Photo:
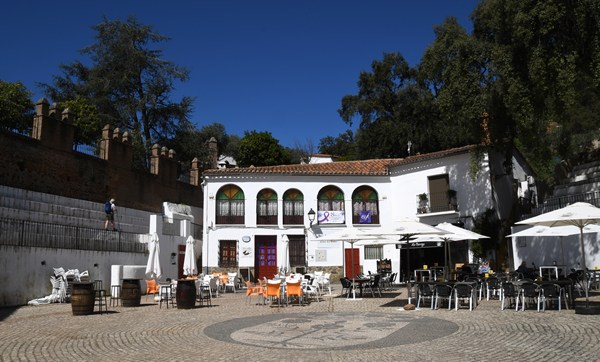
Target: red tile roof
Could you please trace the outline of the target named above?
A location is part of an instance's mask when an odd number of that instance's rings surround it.
[[[404,158],[376,159],[370,160],[348,161],[333,162],[312,164],[299,164],[255,167],[218,169],[212,169],[204,171],[204,175],[239,174],[271,174],[294,175],[333,175],[366,176],[370,175],[383,176],[388,175],[390,167],[446,157],[450,155],[467,152],[477,147],[473,145],[466,146],[430,153],[411,156]]]

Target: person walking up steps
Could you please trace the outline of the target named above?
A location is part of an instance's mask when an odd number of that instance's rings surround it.
[[[105,203],[105,208],[104,210],[106,214],[105,226],[105,230],[108,230],[108,225],[110,224],[112,228],[112,230],[116,230],[116,228],[114,222],[115,214],[117,210],[116,207],[115,202],[115,198],[111,199]]]

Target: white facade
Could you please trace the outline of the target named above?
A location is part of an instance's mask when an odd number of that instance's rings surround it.
[[[469,175],[469,167],[471,160],[470,147],[417,156],[406,159],[388,160],[384,172],[375,172],[366,166],[387,160],[363,161],[363,169],[353,169],[357,164],[350,162],[340,162],[312,165],[294,165],[293,170],[285,166],[244,168],[210,171],[204,174],[204,212],[203,273],[219,268],[219,241],[224,240],[237,240],[237,268],[256,268],[256,239],[267,236],[276,240],[276,261],[278,270],[288,269],[288,236],[304,237],[306,244],[306,269],[311,270],[323,270],[337,268],[342,273],[344,264],[344,249],[351,249],[349,242],[335,241],[322,241],[320,237],[348,228],[359,228],[370,231],[375,231],[403,218],[412,218],[431,225],[462,220],[467,228],[472,228],[472,219],[490,208],[496,207],[495,202],[508,203],[514,199],[510,195],[494,195],[493,179],[487,156],[483,159],[475,181]],[[456,191],[457,210],[417,214],[417,195],[431,192],[429,177],[447,175],[449,189]],[[334,185],[343,192],[345,216],[341,224],[324,224],[315,220],[311,227],[307,215],[309,209],[318,212],[318,193],[325,187]],[[244,224],[217,224],[216,219],[217,196],[220,189],[228,185],[235,185],[243,191],[245,210]],[[377,194],[379,224],[352,224],[352,194],[360,186],[370,186]],[[283,195],[289,189],[297,189],[302,193],[304,202],[304,225],[283,225]],[[277,193],[277,225],[257,225],[257,196],[260,191],[269,188]],[[400,265],[399,252],[394,245],[383,245],[383,258],[392,260],[392,272],[399,272]],[[356,246],[360,254],[360,262],[363,272],[377,270],[376,260],[364,260],[364,248]],[[337,172],[329,172],[327,166],[337,166]],[[338,172],[346,164],[348,168],[347,172]],[[513,180],[506,180],[512,186]]]

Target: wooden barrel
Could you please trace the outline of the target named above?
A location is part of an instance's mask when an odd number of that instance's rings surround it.
[[[196,299],[196,288],[194,280],[184,279],[177,279],[176,297],[177,309],[189,309],[194,308]]]
[[[141,292],[140,281],[137,279],[123,279],[122,283],[121,292],[121,301],[123,307],[135,307],[140,306],[141,298]]]
[[[95,303],[95,297],[94,292],[93,283],[89,282],[81,282],[79,283],[73,283],[71,290],[71,298],[72,312],[74,316],[85,315],[89,315],[93,314],[94,307]]]

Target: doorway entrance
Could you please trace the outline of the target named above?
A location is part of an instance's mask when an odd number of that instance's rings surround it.
[[[255,261],[256,275],[257,279],[263,279],[265,276],[267,279],[271,279],[278,273],[277,260],[277,241],[276,236],[257,236],[255,238],[255,248],[256,252],[255,257]]]
[[[355,277],[361,272],[360,262],[360,258],[359,249],[355,248],[351,248],[349,249],[345,249],[345,256],[344,260],[345,270],[345,274],[347,278],[351,279]]]

